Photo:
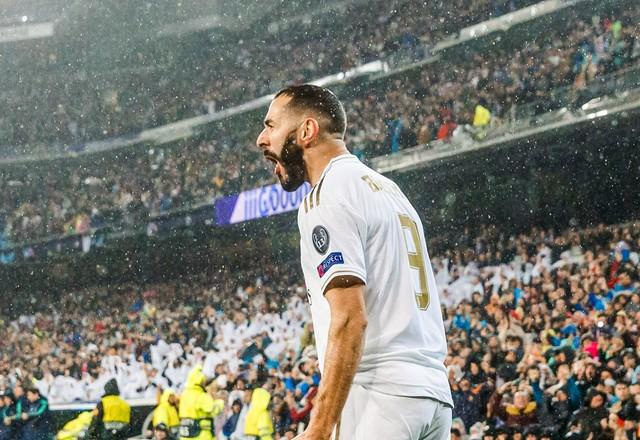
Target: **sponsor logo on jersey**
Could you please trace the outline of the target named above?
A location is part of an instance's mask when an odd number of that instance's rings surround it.
[[[330,239],[329,234],[327,230],[324,226],[319,225],[313,228],[312,235],[312,241],[316,251],[323,255],[326,253],[329,247]]]
[[[343,256],[341,252],[333,252],[327,256],[327,257],[321,264],[317,266],[317,271],[320,278],[322,278],[329,270],[333,266],[339,264],[344,264],[344,260]]]

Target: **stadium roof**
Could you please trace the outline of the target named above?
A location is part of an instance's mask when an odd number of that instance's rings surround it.
[[[19,26],[28,23],[54,22],[62,33],[70,34],[87,22],[97,22],[119,28],[126,27],[135,32],[150,35],[156,35],[168,26],[181,26],[187,29],[202,30],[205,23],[210,28],[221,28],[229,30],[251,29],[251,25],[268,16],[268,21],[278,21],[301,14],[310,14],[319,9],[345,1],[333,0],[324,0],[320,1],[304,0],[287,1],[283,0],[251,0],[247,1],[227,0],[125,0],[3,0],[0,15],[0,26]]]
[[[121,55],[135,47],[145,51],[144,47],[156,46],[171,52],[169,39],[181,38],[185,35],[195,33],[207,33],[218,42],[241,32],[245,40],[260,36],[278,29],[287,29],[282,24],[290,24],[312,16],[320,11],[327,11],[338,5],[350,3],[345,0],[173,0],[2,0],[0,11],[0,44],[6,47],[14,41],[37,39],[32,41],[22,41],[12,56],[0,57],[0,62],[9,61],[8,69],[20,68],[15,61],[22,53],[27,56],[32,44],[44,45],[55,48],[75,64],[79,63],[87,67],[93,64],[103,67],[104,60],[127,59]],[[29,27],[43,23],[52,24],[53,33],[29,32]]]

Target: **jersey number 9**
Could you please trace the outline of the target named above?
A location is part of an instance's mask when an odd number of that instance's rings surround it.
[[[413,246],[408,243],[407,234],[403,234],[405,237],[405,242],[407,249],[407,253],[410,267],[417,270],[419,275],[419,289],[414,292],[418,308],[421,310],[427,310],[430,301],[426,270],[424,257],[417,225],[408,215],[403,214],[399,214],[400,223],[403,229],[407,229],[410,233]],[[414,247],[415,251],[410,248]]]

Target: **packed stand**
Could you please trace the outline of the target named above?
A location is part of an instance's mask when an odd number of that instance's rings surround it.
[[[10,407],[9,425],[24,433],[21,413],[11,402],[24,401],[23,393],[32,391],[51,404],[100,400],[112,378],[119,384],[118,395],[126,400],[143,399],[153,402],[161,392],[169,389],[182,390],[188,387],[189,374],[199,364],[205,376],[214,378],[218,397],[223,396],[230,416],[237,404],[248,406],[251,396],[247,391],[261,386],[273,394],[274,427],[283,431],[308,418],[312,399],[318,384],[319,376],[305,289],[298,281],[297,265],[293,264],[284,268],[245,272],[223,271],[212,277],[147,287],[124,286],[117,289],[96,288],[80,292],[60,293],[55,303],[36,302],[35,297],[3,298],[3,311],[32,310],[13,321],[5,319],[0,330],[0,389]],[[227,414],[217,418],[219,432],[229,427]],[[286,418],[278,419],[277,414],[287,408]]]
[[[215,198],[245,189],[271,178],[264,160],[256,148],[242,150],[243,161],[238,161],[238,152],[232,138],[220,129],[213,138],[205,141],[186,141],[175,146],[147,148],[135,156],[111,157],[79,164],[63,164],[59,167],[47,162],[41,166],[7,167],[0,176],[0,184],[5,190],[0,199],[0,244],[8,245],[68,234],[90,234],[92,230],[106,226],[115,227],[144,225],[154,217],[174,210],[212,202]]]
[[[309,22],[293,20],[289,27],[273,34],[249,36],[232,34],[222,41],[209,41],[206,35],[195,35],[186,47],[163,41],[122,57],[132,59],[132,65],[119,72],[106,73],[100,69],[95,73],[77,65],[77,59],[66,60],[64,51],[74,50],[46,43],[18,44],[7,59],[23,64],[16,75],[8,77],[0,95],[11,110],[0,117],[0,144],[14,146],[6,154],[26,154],[47,151],[43,144],[56,148],[79,149],[88,141],[128,134],[206,112],[220,110],[275,91],[290,82],[304,82],[351,68],[371,60],[399,56],[410,60],[422,58],[437,41],[453,36],[463,27],[506,13],[535,2],[531,0],[462,0],[434,3],[412,0],[397,0],[374,7],[368,2],[349,4],[326,14],[319,13]],[[267,29],[271,23],[266,18],[256,28]],[[67,63],[74,64],[71,72],[65,71]],[[344,23],[335,27],[336,18]],[[37,76],[26,76],[26,72],[34,72]],[[285,65],[274,60],[288,60]],[[78,57],[87,56],[80,51]]]
[[[445,309],[449,343],[448,372],[455,402],[453,431],[456,438],[499,439],[608,439],[637,438],[640,418],[640,340],[637,335],[640,318],[640,226],[636,224],[626,227],[599,227],[556,235],[552,231],[534,230],[525,235],[507,238],[491,227],[475,240],[465,234],[459,237],[459,249],[436,261],[438,282]],[[510,265],[498,264],[510,260]]]
[[[640,418],[640,342],[637,325],[640,320],[640,225],[565,230],[562,234],[537,228],[520,235],[507,236],[494,227],[484,227],[476,238],[467,232],[455,237],[431,239],[430,246],[434,270],[442,302],[449,347],[446,363],[455,403],[453,434],[459,438],[556,439],[566,435],[574,439],[634,437]],[[235,423],[251,395],[245,391],[259,386],[268,390],[273,400],[271,419],[277,439],[309,416],[319,377],[305,290],[295,263],[277,268],[267,264],[265,273],[223,271],[211,278],[140,288],[129,285],[113,291],[102,288],[58,295],[55,304],[38,301],[35,295],[9,299],[3,310],[22,311],[18,320],[6,320],[0,333],[0,372],[5,389],[35,389],[53,403],[98,400],[108,379],[116,378],[124,399],[143,398],[153,399],[169,387],[180,391],[195,364],[214,380],[215,395],[226,401],[226,409],[215,421],[220,432],[235,415]]]
[[[384,94],[366,94],[347,101],[347,113],[351,118],[348,132],[350,143],[357,146],[363,155],[374,157],[417,145],[424,145],[434,140],[448,140],[455,134],[466,132],[478,140],[485,136],[490,126],[503,124],[517,116],[522,117],[522,108],[530,107],[530,114],[537,114],[560,108],[580,105],[592,99],[588,87],[601,81],[606,77],[633,66],[637,68],[640,60],[640,9],[636,6],[617,15],[593,16],[590,21],[582,20],[574,11],[563,28],[539,35],[514,52],[497,47],[481,52],[473,52],[461,61],[429,64],[419,72],[419,78],[411,82],[395,80]]]
[[[455,36],[462,28],[515,10],[536,2],[532,0],[458,0],[447,2],[429,2],[410,0],[397,0],[387,4],[373,5],[369,2],[357,4],[343,4],[341,8],[326,12],[317,13],[312,19],[278,24],[287,28],[260,41],[259,51],[243,47],[239,52],[237,61],[231,68],[236,72],[240,69],[260,71],[260,77],[242,78],[234,75],[235,87],[226,87],[223,81],[207,91],[206,98],[213,98],[216,108],[238,104],[253,98],[272,93],[293,82],[302,83],[329,74],[341,72],[378,59],[389,59],[395,56],[410,62],[424,58],[437,42]],[[291,64],[284,65],[272,62],[279,59],[292,60]],[[336,17],[344,22],[344,26],[336,26]],[[284,32],[288,37],[285,43],[280,32]]]
[[[537,37],[515,53],[508,53],[501,49],[472,54],[470,59],[453,65],[438,63],[424,67],[412,86],[396,79],[382,95],[357,91],[355,97],[345,100],[349,121],[347,141],[357,156],[366,159],[438,139],[446,141],[455,135],[464,134],[480,139],[486,134],[489,126],[502,124],[519,108],[532,104],[535,112],[541,112],[589,99],[587,86],[628,67],[637,65],[640,58],[639,15],[638,7],[625,11],[620,17],[594,16],[588,23],[573,15],[564,29]],[[15,243],[69,233],[81,233],[123,219],[126,224],[136,224],[155,215],[211,201],[216,197],[274,181],[253,144],[255,130],[231,130],[220,127],[208,141],[190,140],[175,148],[155,148],[146,156],[133,160],[117,159],[109,162],[63,170],[9,169],[0,176],[5,191],[0,217],[3,242]]]

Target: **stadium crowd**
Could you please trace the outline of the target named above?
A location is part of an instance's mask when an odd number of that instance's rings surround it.
[[[147,148],[133,157],[127,154],[120,157],[116,154],[96,161],[86,160],[80,164],[52,166],[50,162],[44,163],[45,168],[30,166],[7,166],[0,175],[0,184],[5,190],[0,208],[0,239],[15,243],[46,237],[67,234],[85,234],[92,228],[99,228],[105,225],[144,225],[150,218],[173,210],[211,202],[214,198],[248,187],[252,184],[267,181],[268,172],[256,149],[243,151],[244,161],[238,161],[238,152],[229,136],[220,129],[216,136],[201,142],[186,141],[175,146]]]
[[[498,125],[516,117],[516,110],[529,106],[531,115],[584,103],[590,98],[588,86],[631,65],[637,66],[640,56],[640,10],[637,6],[623,11],[617,16],[593,16],[590,21],[583,20],[575,13],[569,16],[563,26],[527,39],[527,43],[516,49],[494,46],[489,51],[473,52],[453,62],[429,64],[422,69],[419,77],[411,81],[395,80],[384,94],[363,94],[347,101],[347,113],[351,118],[348,130],[350,142],[361,150],[361,154],[370,157],[386,154],[417,145],[423,145],[435,140],[447,140],[455,134],[457,128],[472,127],[469,131],[486,133],[488,125]]]
[[[535,0],[460,0],[436,3],[419,0],[395,0],[376,7],[369,2],[346,4],[332,13],[321,10],[309,21],[295,17],[276,26],[282,29],[272,34],[266,32],[250,37],[244,31],[211,41],[204,35],[196,34],[186,49],[163,40],[156,45],[126,56],[136,61],[122,71],[105,72],[103,67],[96,72],[75,67],[86,54],[66,44],[38,43],[15,50],[8,58],[18,73],[4,79],[7,83],[0,93],[11,112],[0,115],[0,144],[18,147],[13,152],[46,152],[58,144],[75,149],[88,141],[129,134],[205,112],[223,109],[278,90],[285,84],[308,81],[339,72],[372,60],[399,56],[411,59],[422,58],[436,42],[455,35],[461,28],[533,4]],[[252,27],[266,30],[271,23],[266,22]],[[286,66],[273,60],[287,60]],[[37,75],[26,75],[32,69]],[[166,51],[176,51],[170,57]],[[68,72],[68,65],[75,66]]]
[[[494,227],[485,227],[475,236],[467,231],[459,236],[429,240],[433,266],[439,289],[449,344],[446,363],[455,403],[452,437],[458,439],[634,439],[640,426],[640,340],[638,336],[640,317],[640,225],[634,224],[554,231],[535,228],[524,234],[507,236]],[[297,424],[308,418],[319,377],[312,325],[305,301],[305,291],[296,263],[277,267],[265,263],[263,271],[221,271],[214,276],[154,286],[126,286],[116,289],[99,288],[55,294],[55,301],[41,301],[38,295],[3,298],[3,309],[19,314],[17,319],[4,318],[0,333],[0,389],[10,396],[4,405],[28,389],[34,402],[46,396],[52,403],[98,400],[107,381],[116,378],[123,398],[154,398],[165,389],[181,390],[190,369],[199,364],[214,383],[212,393],[226,402],[226,410],[215,419],[218,438],[243,438],[230,435],[242,423],[237,422],[251,398],[251,389],[269,391],[274,438],[293,438]]]
[[[436,63],[422,69],[417,80],[410,85],[398,80],[392,83],[387,91],[378,95],[360,90],[345,103],[350,120],[346,139],[355,154],[366,159],[437,139],[446,140],[464,128],[480,139],[489,126],[508,119],[516,107],[532,105],[537,113],[582,101],[589,96],[586,87],[606,76],[638,63],[640,58],[639,7],[633,7],[617,16],[592,18],[588,23],[575,16],[568,21],[566,27],[536,37],[514,53],[503,50],[478,52],[454,65]],[[122,220],[129,224],[144,221],[155,215],[205,202],[210,202],[213,198],[269,182],[273,179],[253,144],[256,130],[219,128],[206,140],[185,140],[177,146],[150,148],[147,155],[100,161],[93,163],[63,164],[61,168],[43,170],[36,167],[6,166],[0,177],[0,182],[6,189],[0,209],[0,238],[15,243],[56,235],[80,233]]]

